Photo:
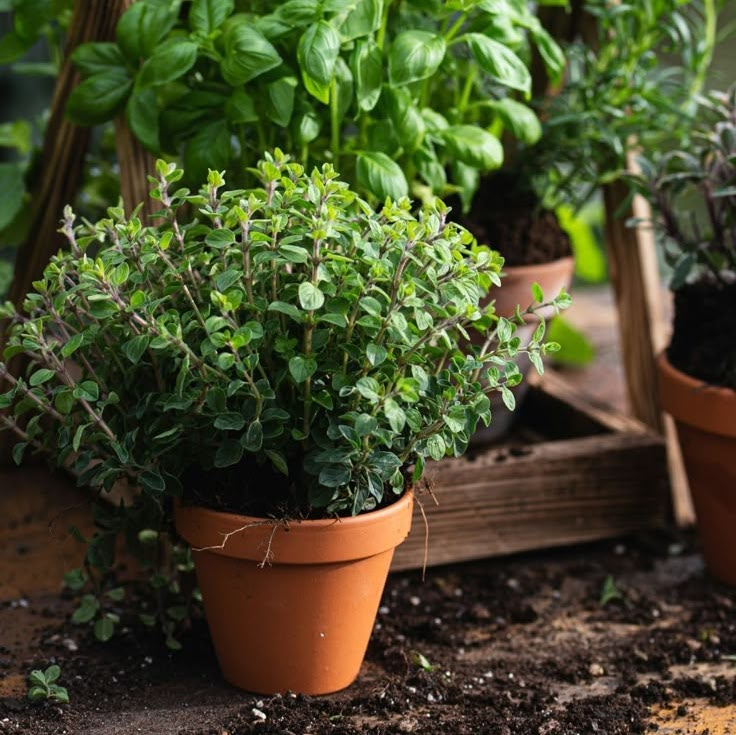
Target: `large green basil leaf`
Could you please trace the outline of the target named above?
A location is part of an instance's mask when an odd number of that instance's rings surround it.
[[[531,145],[537,142],[541,136],[542,132],[541,124],[535,113],[530,107],[510,98],[505,98],[489,104],[499,114],[505,125],[517,139]]]
[[[266,87],[265,108],[265,114],[270,120],[281,127],[287,127],[291,120],[293,112],[296,86],[298,82],[294,76],[284,77],[273,82]]]
[[[444,37],[426,31],[414,30],[401,32],[395,39],[391,47],[388,62],[389,79],[392,85],[399,86],[424,79],[434,74],[444,59],[446,48]]]
[[[408,152],[414,151],[421,145],[425,132],[425,123],[418,109],[413,103],[412,97],[407,90],[400,88],[385,88],[384,93],[388,113],[402,147]]]
[[[156,48],[151,57],[146,60],[139,73],[137,81],[140,88],[165,84],[182,76],[190,70],[196,61],[198,48],[197,44],[179,39],[172,39]]]
[[[365,111],[369,111],[373,109],[379,100],[383,78],[383,65],[381,48],[371,39],[357,40],[350,62],[355,85],[355,92],[359,108]]]
[[[127,118],[130,129],[147,150],[155,152],[160,151],[159,134],[159,113],[155,91],[151,89],[137,90],[130,96],[126,108]]]
[[[4,192],[0,199],[0,230],[5,228],[11,223],[22,208],[25,186],[23,172],[21,165],[17,163],[0,163],[0,191]]]
[[[280,65],[282,60],[278,52],[266,38],[259,31],[244,23],[236,23],[229,27],[225,35],[225,57],[221,63],[221,71],[226,82],[232,86],[237,87]]]
[[[503,162],[503,149],[499,140],[494,136],[482,128],[471,125],[455,125],[442,132],[442,136],[449,154],[463,163],[482,171],[492,170],[500,167]]]
[[[141,60],[149,57],[154,51],[159,43],[169,32],[175,24],[178,18],[180,2],[176,0],[171,2],[151,3],[141,1],[133,3],[129,9],[121,16],[116,28],[116,40],[124,56],[128,61],[137,66]]]
[[[326,21],[322,20],[307,28],[300,38],[297,51],[297,55],[304,83],[309,93],[325,104],[329,104],[330,85],[334,76],[335,66],[340,48],[340,38],[336,29]]]
[[[74,64],[84,76],[90,76],[95,73],[113,70],[123,70],[125,66],[125,60],[117,44],[108,42],[94,42],[81,44],[74,49],[71,58]]]
[[[350,41],[362,37],[368,36],[380,27],[383,9],[383,0],[357,0],[355,6],[350,12],[340,28],[340,35],[344,41]]]
[[[382,201],[387,197],[396,200],[408,195],[408,185],[404,174],[401,168],[394,160],[384,153],[373,151],[367,151],[357,154],[356,171],[356,178],[359,186],[370,192],[377,198]]]
[[[117,113],[121,111],[132,86],[132,81],[126,72],[121,70],[95,73],[76,87],[69,96],[66,108],[66,114],[72,121],[80,125],[90,125],[102,123],[115,117]]]
[[[189,15],[189,23],[192,30],[201,32],[208,35],[221,26],[234,10],[234,0],[193,0]]]
[[[531,74],[522,60],[507,46],[479,33],[468,33],[465,38],[473,55],[483,69],[499,83],[510,88],[529,93],[531,89]]]

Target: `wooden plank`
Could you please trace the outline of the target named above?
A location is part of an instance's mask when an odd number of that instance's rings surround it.
[[[629,195],[629,186],[624,182],[619,181],[604,187],[604,198],[606,209],[606,240],[609,257],[611,279],[616,297],[620,337],[629,399],[633,414],[644,423],[665,434],[675,519],[679,525],[691,525],[695,518],[687,478],[673,422],[662,414],[658,399],[655,357],[665,347],[667,336],[662,304],[661,285],[656,258],[656,246],[652,230],[626,227],[626,220],[630,217],[646,220],[650,218],[650,208],[641,196],[634,197],[629,211],[616,218],[615,214]],[[629,165],[632,171],[637,169],[632,155]]]
[[[543,443],[526,447],[527,453],[515,456],[504,446],[487,450],[475,457],[444,461],[434,467],[433,493],[439,502],[436,506],[427,495],[419,498],[423,507],[415,510],[413,531],[408,540],[397,549],[392,570],[420,568],[424,564],[425,542],[424,510],[428,525],[427,564],[431,566],[615,536],[666,524],[669,514],[665,446],[656,435],[639,433],[623,434],[611,433],[587,438]]]

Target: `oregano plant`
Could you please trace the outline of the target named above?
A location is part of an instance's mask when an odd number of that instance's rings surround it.
[[[543,320],[527,345],[513,334],[526,314],[551,305],[563,309],[570,301],[565,292],[550,298],[535,287],[532,306],[510,319],[498,318],[491,307],[479,307],[488,289],[499,287],[503,259],[447,218],[449,210],[439,200],[414,216],[410,200],[387,201],[378,212],[341,181],[330,163],[309,173],[278,150],[252,170],[260,185],[247,189],[229,189],[222,173],[210,170],[205,186],[196,194],[177,186],[184,171],[160,160],[150,196],[161,206],[149,226],[115,206],[99,223],[78,222],[68,208],[62,228],[70,248],[54,257],[18,314],[7,304],[3,314],[12,320],[5,360],[23,352],[31,363],[25,376],[14,377],[0,364],[10,389],[0,396],[0,423],[19,437],[14,453],[17,462],[29,451],[45,452],[103,495],[121,482],[136,490],[129,505],[96,504],[97,531],[88,546],[86,570],[69,576],[68,584],[80,591],[91,569],[105,570],[113,566],[116,536],[122,534],[130,551],[152,570],[156,589],[177,594],[179,589],[157,571],[150,548],[169,531],[170,499],[182,496],[225,510],[235,509],[277,518],[309,518],[359,514],[388,504],[424,476],[426,461],[463,454],[476,425],[491,422],[488,393],[499,390],[512,405],[511,388],[522,379],[515,358],[526,352],[541,372],[543,355],[557,346],[544,341]],[[100,639],[113,633],[121,591],[98,586],[75,613],[77,623],[93,625]],[[169,628],[188,611],[163,596],[157,605]]]

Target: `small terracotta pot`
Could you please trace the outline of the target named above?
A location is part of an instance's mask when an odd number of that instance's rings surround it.
[[[662,407],[674,417],[695,508],[705,561],[713,575],[729,584],[736,585],[736,391],[726,388],[710,387],[674,368],[663,353],[658,359],[659,391]]]
[[[354,517],[278,524],[270,520],[213,511],[198,507],[178,506],[175,510],[176,530],[193,547],[193,557],[214,647],[224,677],[232,684],[247,691],[265,694],[292,692],[314,695],[330,693],[347,687],[357,677],[366,650],[394,551],[410,532],[414,494],[408,492],[387,508]]]
[[[574,272],[574,259],[571,255],[547,263],[519,266],[507,266],[503,268],[504,275],[501,288],[493,288],[489,295],[496,303],[496,311],[500,316],[511,317],[515,312],[516,306],[520,305],[523,310],[532,303],[533,299],[531,288],[533,283],[537,282],[543,290],[546,298],[551,298],[557,295],[562,288],[569,288]],[[546,319],[553,315],[553,310],[549,308],[542,311],[541,315]]]

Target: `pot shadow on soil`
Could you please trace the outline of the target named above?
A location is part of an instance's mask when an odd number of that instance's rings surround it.
[[[736,733],[736,611],[736,592],[707,577],[691,535],[660,533],[617,541],[431,569],[423,583],[419,572],[395,574],[389,578],[363,669],[356,683],[342,693],[316,698],[297,696],[262,697],[239,692],[222,682],[203,621],[196,622],[179,653],[167,651],[157,636],[132,623],[108,645],[94,642],[84,629],[67,624],[37,625],[25,659],[0,648],[0,665],[10,677],[56,660],[62,667],[62,684],[70,688],[71,706],[31,705],[19,696],[0,698],[0,732],[107,735],[114,733],[201,735],[393,734],[400,733],[471,735],[617,735],[648,732],[723,735]],[[63,618],[72,603],[47,594],[29,602],[22,615]],[[602,582],[611,574],[623,597],[600,607]],[[14,619],[13,601],[0,608],[0,622]],[[697,722],[695,730],[682,729],[677,722]]]

